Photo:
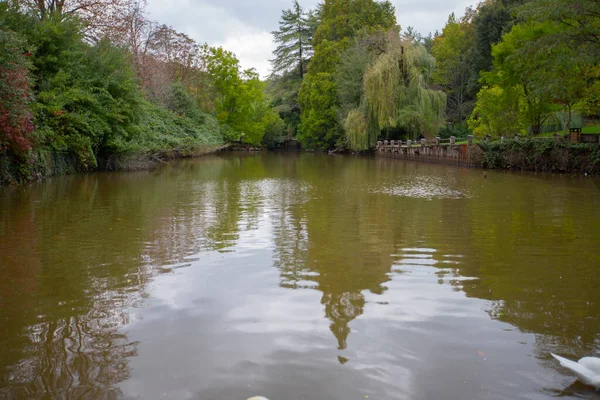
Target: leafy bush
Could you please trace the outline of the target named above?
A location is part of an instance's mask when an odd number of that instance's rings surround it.
[[[117,154],[146,153],[169,150],[190,151],[198,147],[216,145],[222,142],[221,129],[216,119],[200,111],[195,101],[181,84],[172,85],[167,108],[152,104],[144,98],[127,53],[105,39],[92,46],[83,40],[80,27],[76,21],[49,18],[31,25],[24,24],[23,39],[11,31],[0,31],[0,73],[4,74],[0,84],[0,125],[3,108],[7,108],[11,112],[10,121],[14,127],[13,131],[6,129],[0,139],[0,146],[19,146],[23,151],[32,147],[27,135],[33,130],[32,118],[35,125],[36,150],[48,149],[56,153],[64,153],[69,160],[73,160],[77,169],[98,168],[98,159]],[[24,50],[31,44],[35,49],[32,54],[36,96],[30,107],[33,113],[28,113],[28,103],[30,99],[28,73],[29,61]],[[19,99],[8,104],[6,99]]]
[[[123,154],[146,153],[159,152],[169,150],[175,150],[182,153],[186,153],[203,146],[215,146],[223,143],[219,123],[215,118],[207,114],[199,114],[196,118],[202,119],[203,123],[199,124],[196,119],[181,115],[145,101],[141,104],[140,119],[138,123],[129,127],[127,135],[115,137],[107,144],[111,153]]]
[[[32,134],[34,127],[32,121],[32,117],[29,106],[31,99],[31,81],[29,71],[31,64],[29,59],[30,53],[26,41],[21,37],[13,32],[0,29],[0,155],[7,152],[21,157],[32,145]]]
[[[438,134],[441,139],[447,139],[453,136],[457,138],[457,140],[466,140],[467,136],[472,134],[467,125],[449,125],[441,128]]]
[[[582,144],[546,139],[527,139],[523,140],[515,140],[484,142],[478,144],[484,153],[484,168],[516,169],[542,171],[573,172],[577,171],[595,173],[600,172],[600,147],[595,145]]]
[[[262,144],[271,147],[275,147],[283,142],[285,139],[286,131],[285,133],[286,126],[285,122],[275,113],[269,113],[265,118],[265,133],[262,139]]]
[[[37,102],[33,106],[41,144],[57,151],[66,151],[74,154],[84,168],[92,168],[97,166],[97,156],[107,150],[108,143],[118,137],[127,138],[131,126],[137,123],[140,117],[140,105],[143,99],[126,54],[105,40],[93,46],[86,44],[82,39],[79,26],[75,23],[51,19],[39,23],[31,34],[31,39],[37,48],[34,59],[38,84]]]

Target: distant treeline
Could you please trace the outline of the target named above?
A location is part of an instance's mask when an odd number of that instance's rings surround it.
[[[371,149],[378,139],[413,139],[418,137],[482,135],[507,136],[564,130],[585,118],[600,117],[600,2],[593,0],[486,0],[467,10],[461,19],[451,15],[442,31],[424,37],[410,27],[402,31],[396,21],[396,11],[389,1],[359,0],[325,0],[313,10],[304,10],[296,0],[290,10],[284,10],[274,37],[277,47],[273,55],[271,76],[264,82],[253,69],[243,70],[236,56],[227,50],[197,43],[183,33],[149,19],[145,11],[145,0],[0,0],[0,181],[16,181],[33,177],[40,164],[52,159],[78,170],[97,169],[105,160],[147,155],[184,154],[234,141],[255,145],[275,146],[286,138],[297,137],[306,149]]]
[[[263,137],[280,136],[285,126],[264,95],[264,84],[254,70],[243,70],[234,54],[223,49],[197,43],[186,35],[146,18],[144,0],[107,0],[102,2],[86,0],[24,0],[18,1],[0,1],[0,177],[4,180],[20,180],[30,178],[37,168],[36,164],[45,160],[48,154],[59,155],[77,170],[96,169],[103,159],[147,154],[154,155],[166,152],[182,154],[233,140],[255,145],[261,144]]]
[[[571,126],[582,123],[583,117],[596,118],[600,117],[600,2],[593,0],[485,0],[459,18],[452,14],[442,31],[423,36],[410,27],[402,32],[395,19],[396,11],[389,1],[357,0],[324,0],[315,10],[305,11],[296,0],[292,8],[283,12],[279,29],[273,33],[278,46],[274,54],[273,71],[268,86],[273,103],[286,123],[287,135],[294,135],[308,148],[326,149],[335,147],[362,150],[372,148],[378,139],[414,139],[420,136],[464,137],[469,134],[498,137],[566,130]]]

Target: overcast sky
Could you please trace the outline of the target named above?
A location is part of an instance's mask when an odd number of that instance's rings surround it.
[[[270,32],[277,28],[282,9],[291,8],[292,0],[148,0],[148,10],[152,19],[171,26],[177,30],[190,36],[200,43],[206,42],[212,46],[222,46],[226,49],[234,52],[240,60],[243,68],[256,68],[263,78],[268,75],[270,68],[268,60],[271,56],[274,46]],[[391,0],[396,9],[397,20],[403,29],[411,25],[423,34],[442,29],[450,13],[455,12],[457,16],[462,16],[466,7],[475,4],[478,0]],[[316,6],[320,0],[300,0],[300,4],[307,9]]]

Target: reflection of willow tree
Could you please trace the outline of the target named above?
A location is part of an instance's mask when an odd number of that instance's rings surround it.
[[[362,313],[365,305],[364,290],[382,294],[393,261],[391,255],[402,247],[419,245],[436,249],[434,259],[453,274],[480,278],[475,281],[462,281],[455,287],[470,296],[492,300],[491,316],[512,324],[525,331],[562,338],[563,344],[577,341],[588,350],[600,344],[600,299],[598,206],[600,192],[563,181],[558,196],[555,182],[536,178],[521,185],[514,182],[522,177],[494,175],[483,187],[481,176],[466,170],[402,163],[391,160],[346,159],[331,157],[269,155],[265,157],[208,158],[152,173],[68,177],[33,186],[0,191],[0,238],[0,276],[11,279],[0,279],[0,397],[35,397],[41,392],[74,397],[97,397],[116,392],[117,383],[128,376],[128,358],[135,354],[135,343],[130,343],[121,328],[132,321],[131,308],[144,297],[148,283],[160,270],[153,267],[181,263],[189,255],[231,247],[245,228],[254,230],[267,206],[275,243],[274,258],[284,287],[316,287],[340,349],[346,348],[350,322]],[[422,168],[426,175],[440,175],[442,183],[460,191],[471,191],[472,198],[427,200],[369,192],[378,189],[404,183],[424,186],[418,169]],[[450,254],[461,255],[457,265],[443,263]],[[547,348],[545,341],[536,339],[537,346]],[[500,193],[508,201],[497,201]],[[581,196],[593,197],[580,202]]]
[[[370,181],[369,160],[357,160],[351,163],[336,159],[306,157],[298,160],[297,173],[307,186],[306,193],[296,185],[297,192],[279,195],[278,215],[273,217],[276,244],[275,265],[281,270],[282,286],[289,287],[303,286],[300,282],[313,282],[323,294],[321,301],[325,308],[325,315],[331,322],[330,329],[337,339],[339,349],[345,349],[350,331],[349,323],[363,312],[365,301],[363,291],[367,290],[380,295],[385,289],[383,285],[388,280],[391,264],[391,255],[396,245],[398,235],[394,224],[387,218],[386,213],[393,199],[368,193],[360,186]],[[305,202],[298,202],[297,196],[302,196]]]

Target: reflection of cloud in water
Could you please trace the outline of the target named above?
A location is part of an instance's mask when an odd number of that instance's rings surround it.
[[[472,184],[482,180],[467,170],[445,169],[445,176],[421,176],[430,166],[385,165],[386,171],[361,168],[330,168],[334,158],[306,158],[303,165],[286,156],[286,172],[281,172],[278,157],[263,165],[256,156],[237,164],[219,158],[189,161],[196,167],[187,177],[170,168],[164,179],[143,180],[109,175],[72,178],[77,184],[67,203],[57,208],[56,199],[67,199],[64,186],[33,207],[28,198],[11,200],[9,228],[0,241],[0,263],[12,256],[10,278],[1,285],[3,298],[13,302],[3,308],[4,348],[7,381],[0,381],[0,396],[31,397],[47,391],[80,397],[180,398],[247,398],[250,390],[280,399],[296,392],[311,398],[540,398],[539,387],[561,387],[572,378],[559,376],[553,364],[544,365],[548,352],[587,354],[600,351],[595,300],[598,286],[590,272],[597,255],[594,192],[553,184],[550,190],[530,182],[521,188],[515,178],[486,180],[486,187]],[[478,201],[442,201],[472,196]],[[482,349],[488,358],[484,361],[476,351]]]
[[[460,190],[452,188],[455,183],[446,179],[438,177],[422,177],[409,181],[403,181],[371,190],[375,194],[385,194],[393,196],[405,197],[431,200],[435,198],[458,199],[471,197],[469,195]]]
[[[276,207],[280,206],[281,197],[284,196],[286,206],[305,203],[309,198],[309,192],[313,186],[305,182],[301,182],[291,179],[279,179],[267,178],[256,181],[244,181],[240,184],[241,194],[241,204],[245,205],[249,204],[253,206],[262,205],[269,207]]]
[[[459,268],[461,255],[453,255],[441,254],[437,249],[412,247],[414,248],[403,248],[393,255],[394,261],[389,275],[391,279],[387,284],[390,289],[380,296],[366,295],[370,315],[366,318],[379,318],[397,322],[421,322],[434,320],[441,315],[448,316],[466,317],[471,315],[461,308],[467,306],[464,296],[457,297],[452,293],[462,288],[462,282],[476,280],[478,277],[462,276]],[[432,286],[434,278],[441,287]],[[385,307],[373,307],[373,304],[385,304]],[[455,262],[456,267],[448,265],[448,261]],[[452,288],[451,292],[447,291],[448,286]],[[442,297],[446,301],[439,301]],[[412,304],[409,308],[406,304]]]

